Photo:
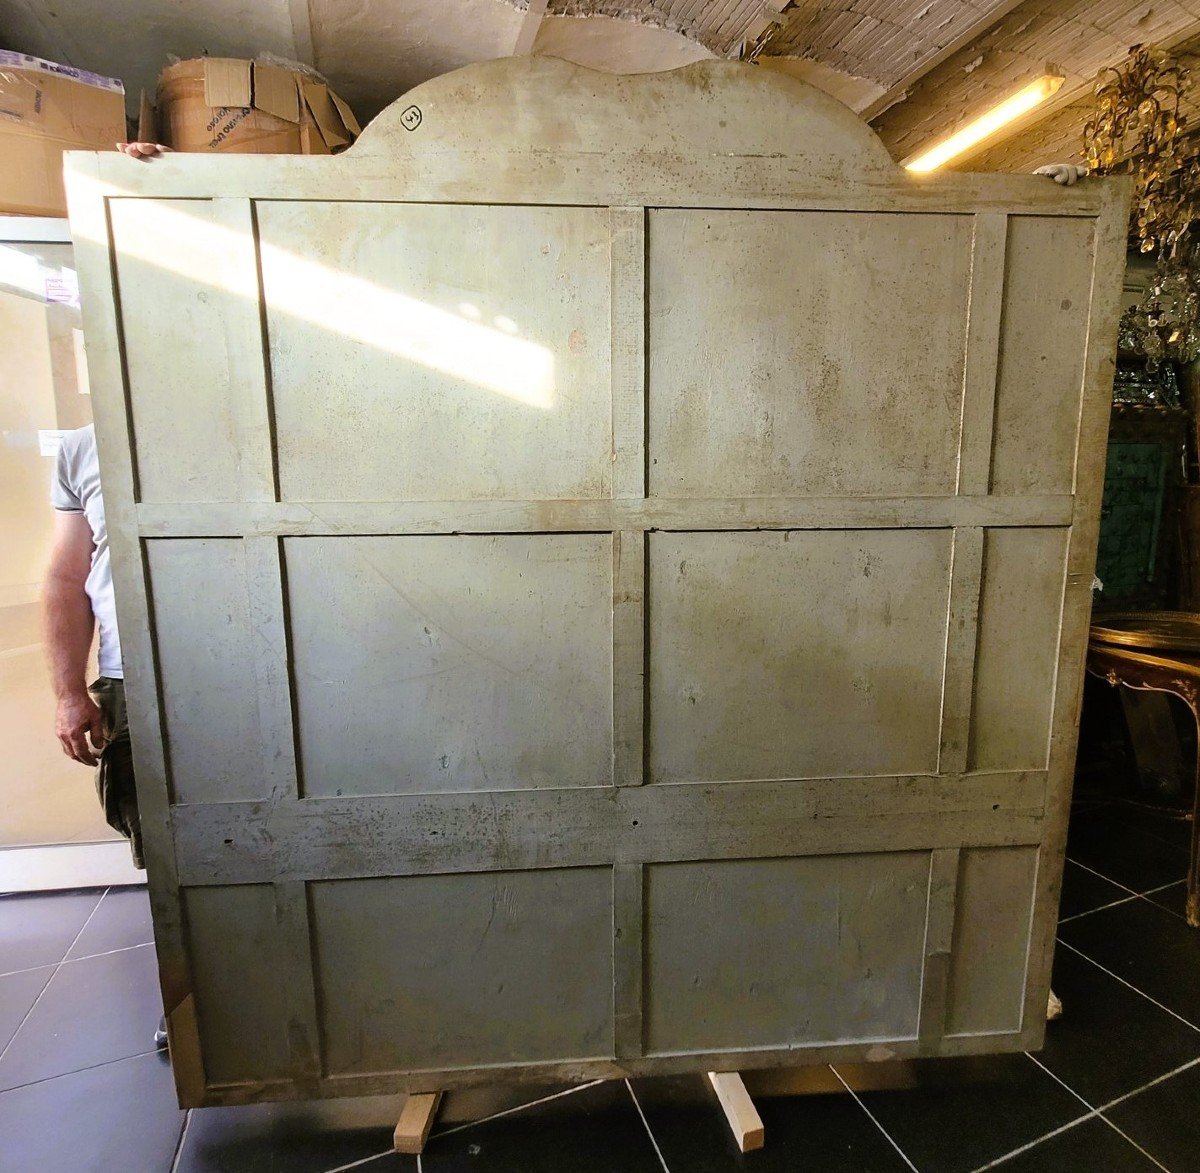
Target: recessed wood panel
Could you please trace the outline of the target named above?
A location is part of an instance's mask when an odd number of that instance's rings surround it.
[[[146,544],[151,588],[158,630],[158,654],[169,769],[176,802],[215,801],[268,797],[271,789],[263,781],[259,712],[243,542],[234,539],[159,540]]]
[[[333,1074],[521,1062],[612,1053],[612,891],[611,868],[526,871],[315,883],[311,889],[313,928],[327,1070]]]
[[[646,868],[646,1043],[651,1052],[722,1049],[902,1038],[915,1036],[919,1009],[929,857],[925,852],[899,852],[886,854],[656,865]]]
[[[655,533],[649,539],[649,757],[652,781],[667,782],[824,776],[830,774],[902,774],[936,770],[950,568],[950,530]]]
[[[1038,863],[1037,846],[964,850],[961,856],[947,1006],[946,1031],[951,1034],[1018,1031],[1021,1027],[1034,892]]]
[[[253,273],[255,246],[251,233],[230,227],[213,200],[116,200],[110,204],[121,296],[121,320],[128,375],[140,500],[177,502],[235,501],[242,497],[239,417],[254,389],[242,385],[230,368],[230,347],[241,332],[258,330],[259,309],[253,292],[240,287],[243,273]]]
[[[207,1077],[216,1082],[287,1077],[289,1066],[287,1000],[281,996],[277,977],[285,953],[271,884],[189,889],[183,894],[198,1021]]]
[[[1033,529],[992,529],[985,533],[984,566],[980,603],[969,767],[974,770],[1044,768],[1047,759],[1058,654],[1058,638],[1068,533],[1061,528]]]
[[[1094,221],[1053,217],[1017,216],[1009,218],[1008,257],[996,395],[992,487],[999,494],[1072,492],[1075,481],[1075,451],[1078,440],[1085,357],[1083,347],[1063,344],[1065,339],[1084,337],[1091,308],[1091,278],[1094,262]]]
[[[610,390],[609,229],[606,209],[334,203],[297,202],[258,205],[262,272],[278,445],[280,489],[284,500],[475,499],[604,497],[611,489],[612,404]]]
[[[670,497],[902,494],[953,492],[962,404],[972,227],[969,217],[660,209],[650,215],[648,281],[650,483],[652,495]]]
[[[304,791],[307,795],[364,794],[607,784],[612,778],[612,548],[610,535],[507,535],[487,536],[300,538],[284,542]]]

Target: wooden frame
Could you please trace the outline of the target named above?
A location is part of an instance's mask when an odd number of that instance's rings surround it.
[[[1088,182],[1067,190],[1035,177],[952,175],[918,180],[899,171],[869,129],[835,101],[786,77],[715,61],[660,76],[612,77],[533,58],[477,65],[423,85],[378,119],[349,153],[335,158],[176,156],[145,165],[118,156],[70,155],[67,181],[81,278],[161,978],[182,1104],[444,1089],[494,1079],[567,1079],[1029,1049],[1042,1041],[1087,631],[1128,197],[1123,181]],[[606,491],[574,497],[493,497],[291,500],[281,479],[280,378],[270,319],[277,208],[291,203],[372,205],[379,225],[415,206],[517,208],[602,211],[609,270],[609,307],[586,322],[606,334],[612,458]],[[605,786],[563,764],[549,784],[443,789],[355,772],[348,796],[305,789],[304,706],[296,687],[299,613],[288,542],[369,542],[369,535],[455,535],[502,551],[511,537],[611,535],[612,780]],[[928,444],[952,474],[940,489],[918,467],[903,474],[916,488],[889,496],[864,466],[858,490],[732,493],[710,492],[656,493],[656,453],[686,464],[690,450],[658,415],[664,319],[646,308],[676,281],[652,246],[656,232],[698,233],[697,255],[759,231],[758,213],[842,216],[837,231],[876,230],[928,238],[920,273],[962,292],[954,432]],[[912,633],[897,638],[917,665],[937,646],[939,677],[924,708],[934,729],[931,757],[885,719],[863,739],[893,743],[910,768],[705,775],[660,687],[666,624],[690,621],[660,606],[667,538],[693,544],[715,595],[753,556],[761,590],[788,579],[790,535],[835,559],[825,578],[837,582],[839,559],[882,558],[894,583],[911,573],[943,585],[911,609]],[[543,1057],[502,1047],[471,1061],[444,1063],[342,1053],[331,1006],[358,996],[322,985],[338,964],[322,944],[341,884],[433,883],[478,897],[489,876],[570,877],[581,909],[607,892],[611,964],[605,1040]],[[904,895],[906,985],[893,983],[882,1038],[835,1019],[831,1036],[674,1045],[693,1025],[664,1011],[657,983],[679,957],[668,866],[718,868],[724,860],[788,887],[802,925],[814,891],[866,892],[857,915],[871,922],[891,874],[924,877]],[[150,444],[154,387],[188,395],[187,369],[168,354],[150,382],[137,342],[162,316],[121,273],[160,273],[172,264],[180,297],[216,288],[225,357],[211,360],[231,394],[230,438],[213,441],[214,462],[236,453],[236,490],[194,491]],[[245,587],[247,685],[229,720],[247,725],[259,766],[221,782],[183,775],[190,710],[180,702],[176,627],[198,647],[219,634],[209,621],[178,611],[171,550],[228,559]],[[989,697],[981,672],[1004,656],[989,634],[1028,562],[1038,568],[1031,640],[1044,665],[1029,697]],[[1028,393],[1019,368],[1046,298],[1032,265],[1066,267],[1057,344],[1084,358],[1054,386]],[[1058,446],[1039,469],[1023,470],[1021,419],[1049,410],[1012,394],[1068,404],[1038,423]],[[1010,702],[1043,711],[1047,737],[1012,749],[997,716]],[[249,984],[267,1034],[242,1055],[239,1019],[221,990]],[[973,986],[973,949],[1022,1004],[1002,1012]],[[978,936],[993,893],[1019,893],[1000,912],[1013,937],[1000,947]],[[189,223],[204,229],[186,265],[167,256],[176,246]],[[720,568],[729,542],[758,534],[732,572]],[[742,882],[713,885],[707,898],[735,908]],[[742,930],[728,911],[718,926],[734,946]],[[838,394],[854,406],[865,392],[849,382]],[[895,426],[925,426],[898,405]],[[964,248],[935,246],[943,226]],[[886,663],[887,639],[867,648]],[[722,1019],[710,1037],[737,1033]]]

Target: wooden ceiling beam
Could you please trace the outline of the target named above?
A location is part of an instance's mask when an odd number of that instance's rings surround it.
[[[287,0],[292,33],[293,53],[294,60],[316,68],[311,22],[311,13],[308,0]]]
[[[960,50],[974,42],[1021,4],[1025,0],[1005,0],[938,52],[923,60],[898,82],[892,86],[860,114],[867,121],[873,120],[893,105],[907,97],[909,90],[928,74]]]
[[[549,0],[530,0],[521,21],[513,51],[513,56],[526,56],[532,53],[539,28],[545,15]]]

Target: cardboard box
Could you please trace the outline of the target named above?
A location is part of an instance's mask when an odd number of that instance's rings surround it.
[[[18,53],[0,50],[0,212],[61,217],[67,213],[62,176],[62,155],[65,150],[112,150],[126,138],[124,87],[120,81]]]
[[[314,77],[267,62],[222,58],[202,58],[177,63],[164,70],[159,80],[156,127],[147,103],[143,102],[139,139],[162,142],[176,150],[188,152],[329,154],[350,145],[362,130],[345,102]]]

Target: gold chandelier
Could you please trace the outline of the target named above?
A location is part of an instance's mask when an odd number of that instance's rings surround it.
[[[1152,369],[1165,359],[1186,363],[1200,355],[1200,257],[1191,227],[1200,212],[1200,157],[1187,135],[1188,122],[1181,108],[1190,86],[1190,71],[1164,51],[1137,45],[1123,64],[1104,71],[1097,80],[1095,114],[1084,126],[1084,157],[1090,172],[1101,174],[1120,172],[1132,174],[1134,185],[1131,236],[1140,253],[1156,254],[1157,262],[1151,285],[1139,303],[1127,310],[1121,321],[1121,346],[1143,353]]]

